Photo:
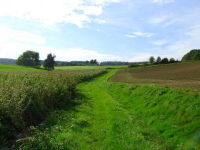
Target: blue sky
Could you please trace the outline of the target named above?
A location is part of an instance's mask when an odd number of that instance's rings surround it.
[[[0,0],[0,58],[16,58],[26,50],[32,50],[40,53],[40,58],[45,59],[48,53],[52,53],[56,55],[56,60],[68,61],[75,60],[85,60],[96,59],[99,61],[127,61],[131,62],[142,61],[147,61],[150,56],[157,56],[170,58],[181,59],[183,55],[191,50],[200,48],[200,0],[16,0]]]

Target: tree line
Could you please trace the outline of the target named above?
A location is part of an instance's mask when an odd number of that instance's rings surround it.
[[[16,64],[19,65],[23,66],[27,66],[39,68],[41,66],[39,58],[39,53],[34,51],[27,50],[26,52],[23,52],[23,54],[19,56],[17,60],[16,59]],[[51,53],[49,54],[48,54],[46,59],[43,62],[43,67],[48,70],[53,70],[55,65],[55,57],[57,57],[53,54]]]
[[[156,57],[158,58],[156,60],[154,56],[151,56],[149,59],[149,63],[154,64],[162,64],[175,63],[179,61],[177,59],[177,61],[173,58],[167,59],[169,58],[163,58],[162,60],[160,56]]]

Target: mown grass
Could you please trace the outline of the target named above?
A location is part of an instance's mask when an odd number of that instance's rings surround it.
[[[46,70],[40,69],[29,67],[27,67],[15,65],[1,64],[0,65],[0,72],[41,72]]]
[[[107,82],[107,79],[117,71],[112,70],[106,74],[96,78],[89,82],[85,82],[78,85],[78,95],[69,108],[64,106],[62,110],[51,111],[51,114],[44,123],[37,127],[32,129],[32,135],[25,138],[21,139],[16,142],[15,148],[28,149],[48,149],[52,150],[57,149],[92,149],[96,150],[100,149],[121,150],[127,149],[134,150],[157,150],[155,149],[164,150],[185,150],[187,149],[196,150],[200,149],[200,99],[199,92],[185,89],[175,89],[154,85],[134,85],[119,83],[113,83]]]
[[[74,99],[76,92],[76,85],[81,82],[89,80],[105,72],[105,70],[82,70],[76,71],[56,71],[32,73],[1,73],[0,76],[0,138],[0,145],[11,139],[13,139],[28,126],[37,124],[43,120],[51,109],[59,108],[70,100]]]
[[[78,70],[93,69],[117,69],[126,68],[129,66],[62,66],[60,67],[55,67],[55,69],[62,70]]]

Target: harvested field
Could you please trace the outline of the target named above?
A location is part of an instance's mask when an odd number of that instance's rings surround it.
[[[113,82],[121,82],[135,84],[133,83],[140,84],[146,84],[146,83],[163,85],[168,86],[184,88],[188,88],[200,90],[200,62],[196,62],[198,63],[191,63],[179,64],[169,65],[150,67],[146,68],[142,68],[127,70],[122,70],[118,71],[115,75],[111,77],[108,81]]]

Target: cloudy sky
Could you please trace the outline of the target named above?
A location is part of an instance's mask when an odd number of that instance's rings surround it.
[[[75,60],[85,60],[96,59],[99,61],[147,61],[150,56],[158,56],[178,59],[180,60],[184,54],[191,50],[200,48],[200,0],[0,0],[0,58],[16,58],[26,50],[32,50],[40,53],[40,59],[45,59],[48,53],[52,53],[56,55],[56,60],[68,61]]]

